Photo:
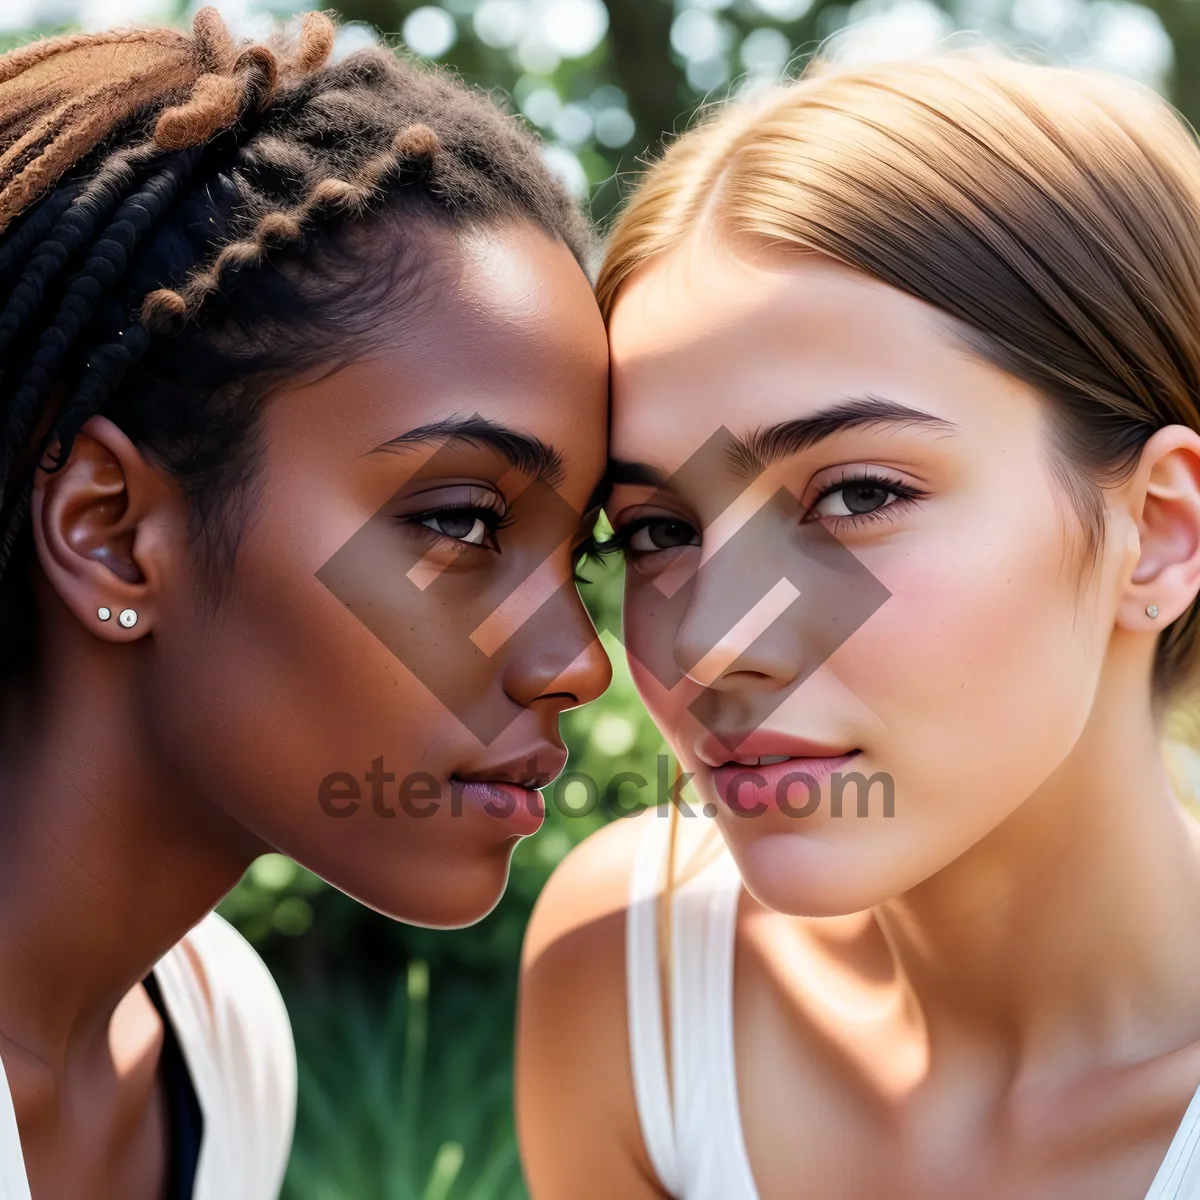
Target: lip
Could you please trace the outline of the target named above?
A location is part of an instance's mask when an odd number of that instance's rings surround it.
[[[752,730],[740,735],[735,731],[720,736],[710,733],[696,748],[696,756],[713,771],[723,768],[734,759],[751,759],[764,757],[785,756],[792,759],[830,760],[858,753],[857,748],[839,744],[824,743],[783,733],[763,730]],[[741,763],[740,770],[764,769]]]
[[[819,805],[808,811],[812,801],[812,794],[805,780],[797,776],[806,776],[818,788],[836,772],[840,771],[860,755],[860,751],[854,750],[846,753],[818,756],[791,756],[779,762],[755,767],[734,763],[710,769],[718,798],[730,811],[739,816],[760,815],[768,811],[786,811],[788,815],[797,817],[817,815],[821,811]]]
[[[536,832],[544,821],[545,805],[540,791],[561,773],[568,757],[565,747],[542,741],[503,760],[455,772],[451,776],[451,785],[454,792],[506,827],[510,835],[527,836]]]
[[[455,794],[478,808],[495,821],[500,822],[510,835],[527,836],[537,832],[543,822],[545,813],[544,801],[539,791],[504,781],[488,780],[468,780],[452,777],[451,786]]]

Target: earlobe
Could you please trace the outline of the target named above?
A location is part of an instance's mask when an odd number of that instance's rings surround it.
[[[1141,509],[1137,516],[1139,556],[1127,582],[1120,615],[1129,629],[1159,630],[1185,613],[1200,591],[1200,437],[1190,429],[1176,425],[1159,430],[1145,443],[1133,489]]]
[[[53,587],[81,622],[103,639],[124,641],[137,637],[152,626],[156,584],[165,569],[164,507],[171,503],[160,471],[151,465],[123,432],[105,417],[93,417],[82,427],[65,465],[56,472],[37,472],[31,512],[35,542],[41,566]]]

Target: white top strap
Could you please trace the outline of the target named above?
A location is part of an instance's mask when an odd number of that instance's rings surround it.
[[[1200,1088],[1193,1096],[1165,1157],[1147,1193],[1146,1200],[1200,1200]]]
[[[663,1024],[657,941],[657,901],[663,885],[663,871],[671,822],[665,810],[648,822],[650,826],[634,861],[626,929],[627,1008],[632,1075],[636,1102],[645,1147],[652,1166],[664,1188],[674,1197],[680,1194],[673,1110],[669,1091]]]
[[[0,1200],[31,1200],[13,1104],[2,1061],[0,1064]]]
[[[735,1053],[734,986],[737,915],[743,885],[732,856],[727,850],[712,867],[708,904],[705,960],[706,1026],[704,1039],[696,1046],[696,1054],[705,1056],[709,1063],[709,1105],[702,1122],[693,1131],[695,1137],[709,1140],[712,1168],[724,1181],[720,1194],[730,1200],[759,1200],[749,1159],[740,1109]],[[712,1135],[714,1128],[722,1132],[714,1139]]]
[[[733,1014],[733,970],[737,907],[742,885],[732,858],[726,850],[675,888],[671,900],[671,993],[668,1006],[671,1040],[670,1086],[664,1049],[657,935],[659,898],[662,891],[671,824],[664,809],[662,819],[652,819],[634,865],[626,942],[630,1051],[636,1103],[647,1153],[663,1187],[678,1200],[758,1200],[741,1130],[734,1059]]]
[[[194,1192],[195,1200],[273,1200],[279,1193],[290,1151],[296,1099],[296,1062],[288,1015],[272,977],[250,945],[223,919],[212,913],[187,935],[186,944],[177,944],[155,967],[154,973],[190,1075],[204,1120]],[[0,1061],[0,1200],[31,1200],[10,1090]]]
[[[731,854],[724,847],[716,858],[675,890],[672,915],[673,966],[670,1014],[673,1050],[675,1122],[679,1171],[685,1200],[759,1200],[744,1144],[736,1075],[734,1024],[734,970],[737,916],[742,884]]]
[[[289,1019],[274,980],[256,952],[235,929],[214,912],[191,931],[186,939],[192,954],[179,944],[155,967],[155,974],[193,1082],[204,1121],[194,1192],[195,1200],[272,1200],[279,1195],[291,1149],[297,1090],[296,1058]]]

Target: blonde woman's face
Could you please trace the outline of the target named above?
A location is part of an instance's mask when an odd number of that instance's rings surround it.
[[[687,245],[642,270],[623,287],[612,317],[614,492],[607,512],[628,553],[625,628],[631,666],[645,703],[693,778],[693,796],[715,813],[752,893],[777,911],[818,915],[856,911],[904,892],[939,871],[994,830],[1063,766],[1090,718],[1113,626],[1123,555],[1105,544],[1094,570],[1083,571],[1081,526],[1052,473],[1044,404],[1031,389],[973,354],[940,313],[912,297],[815,255],[747,254],[709,242]]]

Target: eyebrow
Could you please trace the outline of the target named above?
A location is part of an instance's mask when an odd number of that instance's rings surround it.
[[[435,441],[464,443],[492,449],[508,461],[517,471],[556,489],[563,482],[564,472],[562,456],[557,449],[538,438],[477,415],[467,418],[452,416],[414,428],[376,446],[370,453],[390,452],[417,445],[425,445]]]
[[[729,435],[723,452],[733,470],[751,476],[757,475],[769,466],[847,430],[869,426],[917,426],[938,428],[948,433],[958,432],[958,427],[951,422],[924,411],[875,395],[866,395],[839,402],[806,417],[781,422],[742,436]],[[606,481],[609,486],[624,484],[665,487],[670,481],[660,470],[647,463],[612,459],[607,467]]]

